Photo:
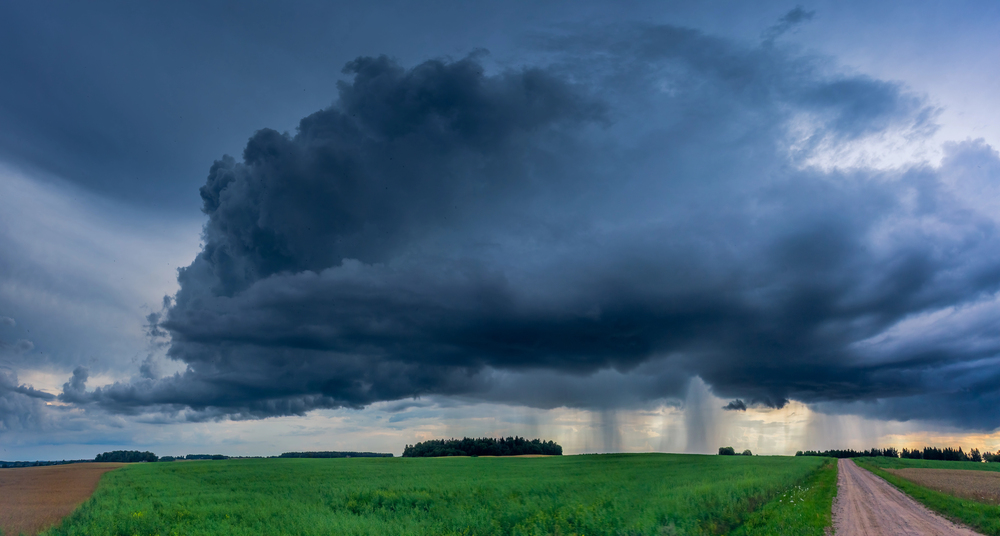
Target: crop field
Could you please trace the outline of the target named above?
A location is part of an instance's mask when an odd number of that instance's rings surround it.
[[[749,519],[754,512],[776,507],[808,510],[803,522],[820,526],[812,511],[825,499],[828,525],[830,489],[807,485],[826,467],[825,481],[831,481],[829,459],[808,457],[761,457],[652,454],[522,458],[378,458],[241,460],[134,464],[106,475],[94,496],[48,535],[173,535],[531,535],[714,535],[728,533]],[[796,534],[823,534],[821,527],[796,530]]]
[[[1000,505],[1000,464],[963,461],[918,460],[892,458],[876,458],[875,465],[889,473],[926,488],[958,497],[996,505]]]
[[[871,460],[872,464],[878,467],[886,469],[902,469],[915,468],[938,469],[961,470],[1000,472],[1000,463],[983,463],[967,461],[953,461],[931,460],[877,457],[864,460]]]
[[[733,536],[772,536],[776,535],[817,536],[830,534],[826,529],[832,525],[832,502],[837,493],[837,465],[835,460],[828,459],[824,464],[802,483],[789,489],[749,516],[747,520],[730,535]]]
[[[909,468],[907,469],[886,469],[890,473],[903,478],[921,486],[959,497],[992,504],[1000,504],[1000,472],[992,471],[971,471],[963,470],[941,469]]]
[[[990,481],[1000,485],[998,464],[970,462],[885,458],[854,459],[858,465],[881,477],[932,510],[948,518],[971,527],[981,533],[992,536],[1000,536],[1000,503],[989,500],[982,486],[988,486]],[[970,488],[980,493],[978,497],[970,497],[966,490],[959,489],[962,482],[980,487]],[[914,475],[923,475],[918,478]]]
[[[121,464],[103,463],[79,464],[0,469],[0,533],[16,535],[20,533],[32,534],[55,523],[70,513],[93,493],[101,476],[105,473],[121,466]]]

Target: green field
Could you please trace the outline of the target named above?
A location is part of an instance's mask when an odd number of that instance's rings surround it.
[[[737,528],[766,503],[786,506],[780,496],[816,478],[818,468],[828,463],[826,459],[807,457],[764,457],[646,454],[642,455],[597,455],[536,458],[331,459],[278,459],[134,464],[106,475],[94,496],[49,534],[166,535],[541,535],[616,535],[725,534]],[[806,492],[795,505],[811,511],[826,498]],[[810,527],[794,534],[819,534]],[[817,524],[811,513],[803,523]]]
[[[982,503],[954,496],[924,487],[894,475],[881,469],[923,468],[997,471],[1000,464],[969,462],[929,460],[917,460],[875,457],[877,458],[854,458],[857,465],[874,473],[924,505],[943,516],[971,527],[981,533],[990,536],[1000,536],[1000,506]]]
[[[745,522],[733,532],[731,536],[825,536],[827,527],[832,525],[832,502],[837,492],[837,462],[833,459],[825,458],[826,462],[801,484],[789,489],[749,516]]]
[[[1000,472],[1000,463],[985,463],[966,461],[954,461],[911,459],[877,457],[875,458],[863,458],[871,465],[882,468],[893,469],[916,468],[950,469],[959,470],[971,470]],[[855,458],[856,461],[863,460],[860,458]]]

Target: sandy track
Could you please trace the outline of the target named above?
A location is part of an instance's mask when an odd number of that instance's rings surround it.
[[[852,460],[842,458],[838,463],[838,493],[833,513],[836,536],[981,536],[977,533],[953,523],[930,511],[877,476],[856,466]]]
[[[56,523],[71,512],[94,492],[102,474],[124,465],[116,463],[82,463],[76,464],[36,467],[0,469],[0,526],[5,534],[33,534]]]

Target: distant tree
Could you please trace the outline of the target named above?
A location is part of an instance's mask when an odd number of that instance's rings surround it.
[[[124,463],[147,462],[156,462],[158,458],[151,452],[130,451],[119,450],[102,453],[96,456],[94,462],[113,462]]]
[[[970,450],[968,456],[970,461],[976,462],[978,463],[984,461],[980,452],[976,447]]]
[[[742,452],[743,457],[744,456],[752,456],[752,453],[750,449],[747,449]]]
[[[190,460],[225,460],[229,458],[225,455],[217,454],[211,455],[207,454],[189,454],[185,456],[185,459]]]
[[[720,455],[730,455],[728,456],[736,455],[735,449],[733,447],[729,446],[730,447],[720,447],[718,453]]]

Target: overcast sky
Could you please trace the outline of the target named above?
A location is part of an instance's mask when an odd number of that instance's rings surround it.
[[[381,2],[349,7],[326,3],[6,3],[0,13],[0,336],[0,459],[84,458],[110,448],[138,448],[164,455],[204,451],[267,455],[292,449],[400,451],[406,443],[452,435],[525,435],[556,439],[570,452],[641,451],[712,452],[722,443],[777,455],[801,449],[935,444],[1000,449],[1000,154],[999,6],[991,2],[635,2]]]

